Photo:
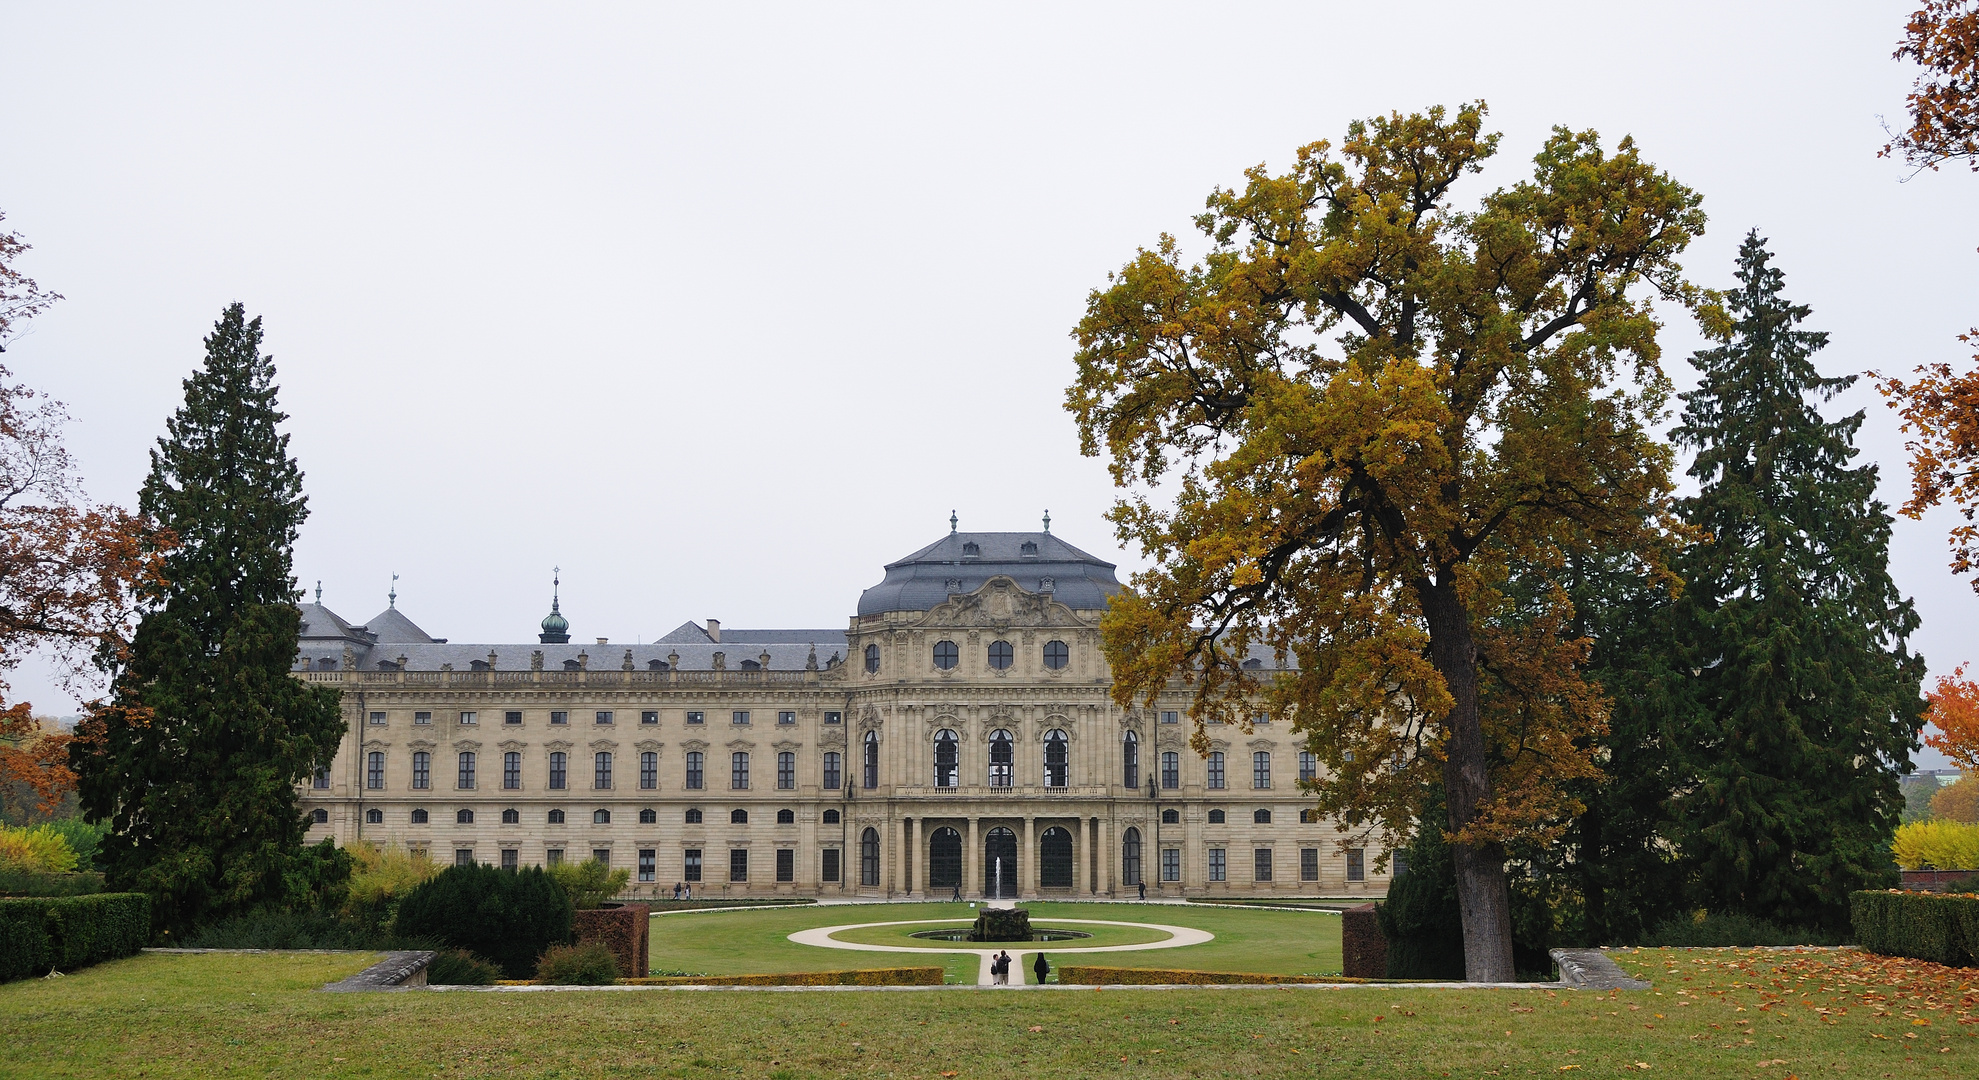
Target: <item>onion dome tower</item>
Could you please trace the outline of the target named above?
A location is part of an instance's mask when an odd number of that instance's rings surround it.
[[[560,613],[560,567],[553,578],[553,600],[552,611],[542,621],[538,642],[548,644],[566,644],[570,639],[568,622]]]

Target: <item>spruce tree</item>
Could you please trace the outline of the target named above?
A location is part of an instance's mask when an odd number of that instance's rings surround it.
[[[1681,503],[1681,514],[1709,538],[1689,549],[1677,567],[1687,586],[1673,616],[1681,667],[1691,676],[1680,748],[1685,783],[1674,800],[1683,851],[1695,868],[1700,901],[1714,911],[1743,913],[1784,924],[1846,929],[1849,891],[1895,883],[1888,846],[1904,805],[1897,778],[1908,770],[1926,704],[1920,696],[1923,662],[1905,646],[1919,619],[1887,573],[1891,518],[1875,495],[1877,468],[1852,465],[1862,412],[1827,422],[1816,409],[1855,380],[1820,376],[1810,358],[1828,342],[1825,333],[1796,329],[1811,311],[1781,297],[1782,275],[1755,231],[1743,242],[1729,307],[1736,318],[1716,347],[1694,354],[1702,384],[1688,394],[1674,439],[1697,454],[1690,472],[1701,490]]]
[[[87,815],[112,823],[100,857],[112,885],[150,893],[156,929],[174,933],[234,914],[295,905],[339,865],[330,848],[306,849],[297,786],[332,758],[343,730],[337,693],[291,677],[301,625],[290,552],[306,510],[301,471],[288,455],[271,358],[261,354],[262,325],[237,303],[227,308],[208,339],[205,366],[184,382],[185,399],[153,451],[140,509],[177,538],[165,555],[164,577],[123,656],[116,658],[111,703],[96,708],[72,754]]]

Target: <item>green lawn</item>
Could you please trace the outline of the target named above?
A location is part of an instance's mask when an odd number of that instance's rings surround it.
[[[1950,1077],[1979,1075],[1979,1037],[1969,972],[1843,953],[1699,950],[1623,954],[1622,962],[1658,980],[1654,991],[1627,993],[1393,988],[1049,991],[628,992],[323,994],[314,988],[364,966],[367,957],[310,955],[146,955],[65,976],[0,986],[0,1077],[267,1077],[332,1080],[359,1077],[658,1077],[670,1080],[792,1080],[844,1076],[917,1080],[998,1080],[1014,1071],[1057,1078],[1563,1076],[1784,1077]]]

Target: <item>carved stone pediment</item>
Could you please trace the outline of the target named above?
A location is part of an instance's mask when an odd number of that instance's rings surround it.
[[[778,751],[789,751],[793,752],[801,749],[803,744],[797,741],[785,740],[781,740],[772,744],[774,749]]]
[[[649,739],[636,741],[634,745],[637,750],[657,752],[663,748],[665,744],[661,741]]]
[[[591,741],[588,745],[593,751],[611,751],[616,749],[617,745],[616,741],[610,740],[599,739]]]
[[[845,745],[846,738],[842,725],[825,728],[818,736],[818,741],[822,746],[841,747]]]
[[[556,740],[545,743],[545,748],[551,751],[567,751],[571,749],[574,744],[567,740]]]
[[[505,740],[497,745],[504,751],[521,751],[527,749],[528,744],[524,742],[516,740]]]
[[[707,741],[695,739],[693,740],[685,740],[681,745],[684,751],[705,751],[710,745]]]
[[[368,739],[363,744],[363,748],[368,751],[377,750],[386,750],[392,745],[388,740],[376,739]]]
[[[1276,744],[1273,740],[1262,738],[1253,738],[1245,744],[1255,751],[1269,751],[1275,748]]]
[[[1167,725],[1158,730],[1155,739],[1157,746],[1163,749],[1178,749],[1187,745],[1187,736],[1179,729],[1180,725]]]
[[[724,745],[732,751],[744,751],[753,749],[756,744],[751,741],[740,739],[730,740]]]
[[[416,751],[421,750],[430,751],[437,748],[438,744],[430,740],[424,739],[409,740],[407,744],[408,748]]]
[[[1230,748],[1231,744],[1226,740],[1210,739],[1209,744],[1212,751],[1222,751],[1227,752]]]
[[[480,750],[482,744],[478,741],[463,740],[457,741],[452,744],[454,750],[458,752],[475,752]]]
[[[1083,625],[1075,614],[1048,594],[1029,591],[1007,576],[998,575],[990,578],[973,592],[956,594],[929,610],[917,625],[926,628],[969,627],[988,627],[1000,632],[1012,627],[1046,627]]]

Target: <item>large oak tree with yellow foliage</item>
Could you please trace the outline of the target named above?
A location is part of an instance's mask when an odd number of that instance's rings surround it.
[[[1243,723],[1258,701],[1302,732],[1325,766],[1316,802],[1360,834],[1391,842],[1407,828],[1429,784],[1444,786],[1455,851],[1467,979],[1490,982],[1514,977],[1503,843],[1553,829],[1576,808],[1563,783],[1596,774],[1588,740],[1605,716],[1599,691],[1578,674],[1589,644],[1569,633],[1572,611],[1558,573],[1573,552],[1636,551],[1660,575],[1672,454],[1650,429],[1667,402],[1653,299],[1702,306],[1675,260],[1704,225],[1699,196],[1644,160],[1630,139],[1606,151],[1595,133],[1555,129],[1534,158],[1530,176],[1458,209],[1454,191],[1496,151],[1480,104],[1354,122],[1340,145],[1310,143],[1283,175],[1253,167],[1240,190],[1215,190],[1197,221],[1209,249],[1195,262],[1167,235],[1094,290],[1076,331],[1078,378],[1067,394],[1087,455],[1104,456],[1125,495],[1112,513],[1122,538],[1138,543],[1154,562],[1111,607],[1101,627],[1122,704],[1145,703],[1178,678],[1191,685],[1199,751],[1209,724]],[[1241,667],[1257,642],[1298,659],[1284,675]]]

